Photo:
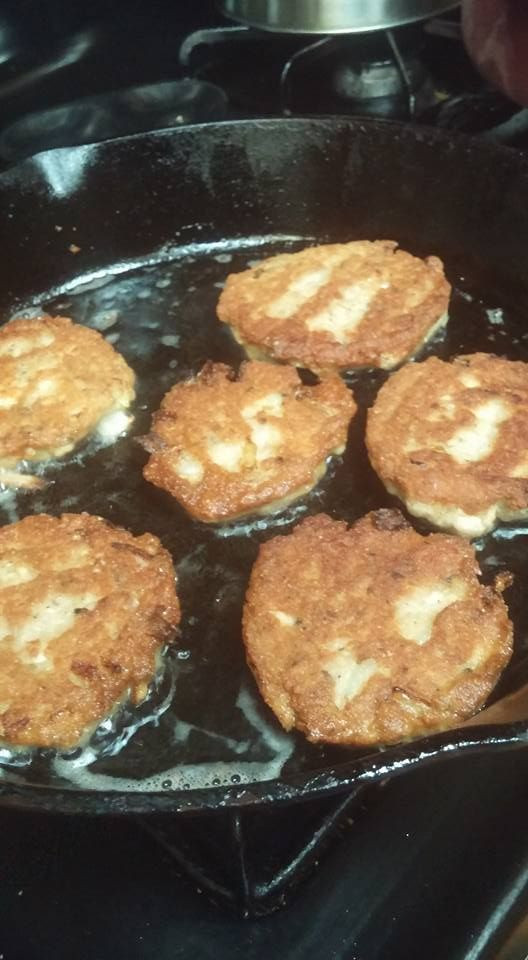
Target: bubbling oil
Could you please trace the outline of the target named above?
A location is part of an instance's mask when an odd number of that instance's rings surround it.
[[[167,660],[171,682],[154,683],[148,699],[136,709],[122,703],[74,752],[0,750],[0,771],[3,781],[79,788],[89,791],[153,792],[272,780],[283,774],[308,772],[351,756],[351,751],[308,744],[300,735],[285,734],[260,698],[245,661],[240,626],[246,584],[260,544],[273,535],[286,533],[303,517],[320,511],[350,522],[372,509],[395,505],[371,469],[363,441],[365,415],[387,373],[365,369],[345,376],[360,409],[352,424],[347,449],[312,492],[276,515],[247,517],[222,526],[194,522],[170,496],[147,483],[141,473],[147,456],[136,438],[149,431],[151,417],[168,388],[198,371],[207,359],[237,367],[245,355],[225,325],[216,321],[216,303],[228,273],[246,269],[268,256],[319,242],[314,238],[264,236],[160,250],[143,262],[117,263],[62,285],[30,304],[17,305],[17,313],[65,314],[110,336],[136,374],[136,400],[130,411],[134,421],[106,443],[95,436],[71,455],[38,467],[49,484],[37,493],[0,491],[0,518],[8,523],[35,512],[90,511],[138,534],[148,531],[159,537],[174,559],[182,608],[181,636]],[[528,360],[528,345],[522,301],[488,270],[454,261],[446,265],[454,286],[446,332],[426,345],[420,359],[433,353],[445,359],[459,353],[494,350],[513,359]],[[524,548],[528,529],[518,525],[498,530],[477,544],[485,580],[508,568],[517,576],[506,596],[516,627],[516,652],[496,695],[505,693],[528,678],[527,650],[528,616],[522,588],[528,574],[528,557]],[[427,524],[413,522],[426,533]]]

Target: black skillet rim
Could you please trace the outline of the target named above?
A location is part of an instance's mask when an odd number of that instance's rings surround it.
[[[528,745],[528,719],[516,722],[459,728],[384,749],[330,767],[268,781],[198,789],[157,791],[82,790],[0,780],[0,806],[69,814],[92,814],[204,813],[221,810],[238,810],[319,798],[344,792],[354,787],[366,786],[406,772],[416,766],[454,757],[497,750],[520,749]],[[396,137],[441,144],[448,149],[450,144],[464,148],[470,162],[471,154],[493,157],[528,177],[528,159],[521,151],[426,126],[419,127],[391,120],[334,116],[253,119],[195,124],[146,132],[76,147],[49,150],[28,158],[0,173],[0,186],[22,177],[30,171],[35,159],[63,152],[87,150],[98,155],[124,143],[174,138],[196,130],[213,132],[219,128],[253,128],[257,125],[272,130],[280,126],[300,127],[313,126],[329,131],[346,128],[364,133],[370,130],[392,129]]]
[[[0,782],[0,806],[45,812],[58,812],[68,814],[108,815],[180,813],[194,814],[247,809],[323,798],[373,784],[397,775],[401,775],[415,767],[469,754],[475,754],[494,750],[519,749],[528,746],[528,720],[506,725],[494,725],[450,731],[396,746],[326,769],[273,780],[232,786],[150,792],[109,790],[99,791]]]

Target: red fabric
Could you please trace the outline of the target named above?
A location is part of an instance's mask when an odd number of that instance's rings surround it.
[[[528,105],[528,0],[463,0],[462,11],[462,23],[465,42],[469,53],[480,71],[487,77],[492,84],[507,93],[511,98],[524,105]]]

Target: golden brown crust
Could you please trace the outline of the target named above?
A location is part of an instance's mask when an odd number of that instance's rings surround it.
[[[474,549],[463,539],[442,534],[419,536],[395,510],[368,514],[348,530],[346,524],[321,515],[302,521],[290,535],[276,537],[262,546],[252,572],[243,615],[243,632],[248,660],[264,698],[285,728],[299,727],[310,740],[349,744],[389,743],[452,727],[480,709],[512,654],[512,630],[505,604],[497,591],[479,584]]]
[[[420,364],[411,364],[394,374],[381,389],[373,408],[369,411],[366,439],[372,465],[385,484],[409,503],[414,501],[456,507],[470,515],[482,514],[498,505],[498,515],[525,510],[528,506],[528,364],[506,360],[490,354],[474,354],[455,358],[450,364],[433,357]]]
[[[106,413],[128,407],[134,397],[134,374],[114,348],[96,331],[74,323],[66,317],[41,317],[36,319],[18,318],[0,328],[0,466],[10,467],[22,460],[41,460],[64,454],[91,433]]]
[[[391,369],[415,353],[446,314],[451,288],[444,275],[442,262],[435,256],[422,260],[402,250],[392,241],[355,241],[350,243],[315,246],[293,254],[282,254],[263,261],[252,269],[228,276],[217,307],[218,318],[232,327],[237,339],[250,349],[258,348],[268,357],[317,370],[342,370],[354,367],[370,366]]]
[[[352,395],[337,375],[330,377],[315,386],[303,386],[296,370],[272,364],[249,362],[242,365],[237,379],[229,367],[222,364],[207,364],[196,378],[176,384],[167,394],[153,420],[151,434],[143,441],[151,456],[144,470],[145,478],[171,493],[195,518],[209,522],[230,519],[295,498],[307,492],[320,477],[329,454],[345,447],[349,421],[357,409]]]
[[[143,699],[157,666],[157,656],[176,628],[180,617],[172,560],[157,538],[148,533],[137,537],[97,517],[86,514],[65,514],[60,518],[45,515],[33,516],[0,529],[0,738],[10,744],[61,747],[73,746],[129,693],[135,703]]]

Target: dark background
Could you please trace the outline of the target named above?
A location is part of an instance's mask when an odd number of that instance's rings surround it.
[[[354,823],[344,831],[287,908],[265,919],[245,921],[214,905],[179,873],[167,854],[160,850],[137,822],[125,819],[83,819],[55,816],[38,817],[12,811],[1,813],[2,851],[0,955],[6,960],[36,960],[42,958],[96,960],[159,960],[224,958],[259,960],[272,956],[286,960],[492,960],[524,905],[528,880],[528,841],[526,825],[528,798],[528,752],[458,760],[411,774],[369,794]],[[519,960],[525,953],[506,953],[501,960]]]
[[[5,0],[0,5],[0,120],[3,124],[27,111],[64,103],[72,99],[151,81],[168,80],[181,76],[178,60],[178,50],[182,37],[192,30],[226,21],[215,13],[213,0],[111,0],[93,0],[88,4],[76,0]],[[75,49],[78,59],[58,70],[42,70],[33,80],[33,72],[48,65],[70,51],[70,59],[75,59]],[[71,41],[77,38],[77,46]]]

